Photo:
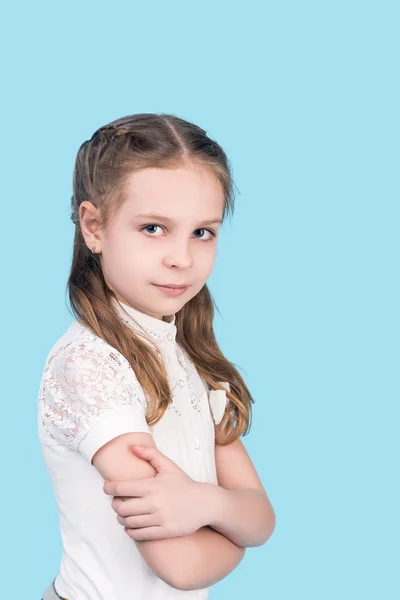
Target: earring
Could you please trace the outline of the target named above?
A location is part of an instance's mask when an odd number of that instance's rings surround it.
[[[93,255],[94,253],[95,255],[95,246],[93,246],[91,251]]]

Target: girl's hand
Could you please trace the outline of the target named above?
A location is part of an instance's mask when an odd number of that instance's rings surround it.
[[[103,487],[105,493],[113,496],[112,507],[118,515],[117,519],[120,524],[124,526],[125,531],[130,538],[137,541],[161,539],[189,535],[208,524],[210,507],[209,496],[210,485],[194,481],[171,460],[154,447],[150,446],[131,446],[135,453],[140,457],[149,461],[157,469],[157,476],[149,478],[136,480],[118,481],[106,481]]]

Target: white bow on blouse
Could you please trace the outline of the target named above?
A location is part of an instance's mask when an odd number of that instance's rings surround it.
[[[215,424],[217,425],[221,422],[225,412],[226,407],[228,403],[228,399],[226,395],[226,391],[230,391],[230,386],[228,382],[217,382],[225,388],[222,390],[213,390],[209,391],[209,402]]]

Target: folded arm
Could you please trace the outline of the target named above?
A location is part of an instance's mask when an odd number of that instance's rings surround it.
[[[152,570],[162,579],[171,586],[181,590],[192,590],[206,588],[221,580],[234,570],[244,556],[245,548],[239,547],[218,532],[208,527],[203,527],[188,536],[147,541],[134,541],[143,557]]]
[[[197,589],[208,587],[226,577],[239,563],[243,557],[246,548],[239,547],[221,533],[209,527],[203,527],[192,534],[180,537],[143,541],[133,540],[145,561],[157,576],[173,587],[184,590]],[[153,466],[146,461],[138,457],[129,449],[132,444],[139,444],[155,446],[152,436],[147,433],[129,433],[118,436],[100,448],[92,458],[92,462],[104,479],[115,480],[143,479],[156,476],[156,471]]]
[[[209,495],[210,503],[214,508],[209,525],[239,546],[247,547],[254,546],[259,546],[265,543],[272,534],[275,527],[275,514],[261,481],[241,440],[237,440],[233,443],[226,445],[215,444],[215,456],[218,481],[219,486],[210,486]]]

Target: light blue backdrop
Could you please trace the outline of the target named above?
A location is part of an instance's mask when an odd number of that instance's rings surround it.
[[[399,564],[399,285],[399,3],[386,1],[278,2],[74,2],[9,3],[2,11],[2,251],[2,481],[2,551],[6,551],[1,587],[3,598],[38,600],[44,587],[58,571],[61,549],[56,506],[37,440],[37,390],[46,354],[73,319],[67,311],[64,292],[71,259],[73,226],[69,218],[73,162],[79,145],[104,123],[134,112],[170,112],[199,124],[227,150],[239,191],[235,217],[223,229],[217,263],[209,283],[223,317],[216,316],[216,332],[224,353],[240,367],[256,400],[251,433],[243,439],[277,513],[276,531],[264,547],[249,549],[237,570],[210,590],[210,599],[337,600],[400,599]]]

